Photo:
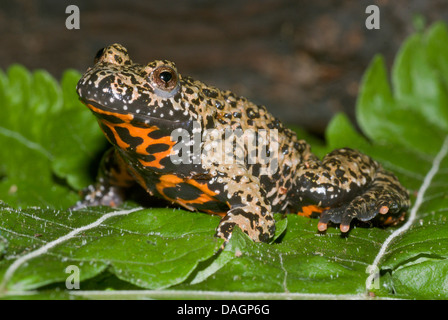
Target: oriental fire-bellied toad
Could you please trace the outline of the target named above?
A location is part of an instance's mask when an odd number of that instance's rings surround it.
[[[124,190],[137,183],[151,195],[165,199],[189,210],[196,210],[223,216],[215,233],[228,241],[236,224],[254,241],[268,242],[273,236],[275,229],[273,212],[290,212],[319,217],[318,230],[325,231],[329,222],[339,224],[341,232],[348,232],[353,219],[368,221],[375,218],[385,222],[396,221],[409,206],[409,194],[393,174],[383,169],[380,164],[360,152],[347,148],[335,150],[321,160],[312,153],[308,144],[269,113],[264,106],[259,106],[229,91],[223,91],[178,73],[175,64],[166,60],[156,60],[144,65],[133,63],[124,47],[116,43],[99,51],[93,67],[89,68],[79,81],[77,91],[81,100],[95,115],[103,132],[113,146],[103,158],[96,183],[85,190],[83,199],[74,208],[96,205],[120,206],[124,199]],[[239,139],[239,134],[249,132],[254,135]],[[229,155],[226,161],[216,155]],[[229,144],[219,144],[232,138]],[[218,152],[222,145],[228,149]],[[240,158],[234,157],[238,148]]]

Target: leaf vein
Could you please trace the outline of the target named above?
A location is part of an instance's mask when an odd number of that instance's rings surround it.
[[[0,284],[0,295],[7,291],[6,287],[8,283],[11,279],[15,272],[24,264],[28,261],[34,258],[44,254],[50,249],[74,237],[78,234],[84,231],[98,227],[104,221],[112,217],[129,214],[135,211],[141,210],[140,208],[128,210],[119,211],[115,211],[104,215],[92,223],[73,230],[67,234],[54,240],[35,250],[23,256],[16,260],[8,267]]]

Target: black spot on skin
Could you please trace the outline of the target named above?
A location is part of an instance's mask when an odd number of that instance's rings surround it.
[[[270,234],[267,233],[263,233],[262,227],[261,229],[260,227],[258,228],[260,233],[258,240],[259,238],[259,241],[264,242],[268,242],[270,238]],[[272,233],[271,234],[273,234],[273,232],[271,231]]]
[[[119,124],[124,123],[124,121],[113,115],[104,114],[100,114],[101,119],[103,119],[113,124]]]
[[[114,55],[114,58],[117,63],[121,64],[123,60],[122,60],[121,56],[117,55]]]
[[[151,162],[155,160],[156,159],[155,156],[151,155],[140,155],[139,158],[146,162]]]
[[[335,175],[339,178],[343,177],[345,173],[346,172],[340,169],[338,167],[335,171]]]
[[[287,174],[288,176],[291,170],[291,167],[287,165],[284,165],[283,168],[283,175],[287,176]]]
[[[206,129],[213,129],[215,126],[214,120],[213,116],[209,115],[206,118]]]
[[[225,221],[225,222],[220,225],[219,230],[223,235],[225,238],[229,238],[229,236],[232,232],[234,228],[235,224],[234,222]]]
[[[169,110],[173,109],[173,106],[170,100],[165,100],[163,101],[162,102],[162,109],[161,111],[165,110]]]
[[[220,110],[221,110],[223,109],[225,105],[218,101],[215,101],[215,107]]]
[[[113,133],[109,127],[110,126],[105,125],[101,122],[99,123],[102,130],[103,131],[110,142],[115,145],[117,144],[117,142]]]
[[[213,98],[217,98],[218,96],[218,92],[214,90],[210,90],[206,88],[205,88],[202,90],[204,94],[208,97]]]
[[[342,184],[344,184],[350,180],[346,177],[344,176],[340,177],[339,179]]]
[[[153,154],[162,152],[167,150],[171,147],[169,145],[165,144],[152,144],[146,148],[146,150],[149,154]]]
[[[294,148],[301,153],[305,150],[305,148],[304,144],[297,142],[294,143]]]
[[[247,115],[250,119],[255,119],[260,117],[260,114],[257,112],[252,108],[248,108],[246,111]]]
[[[326,179],[331,180],[331,178],[332,178],[330,173],[326,171],[325,171],[321,173]]]
[[[275,118],[273,124],[274,124],[274,128],[280,129],[282,126],[282,125],[279,119],[277,118]]]
[[[269,186],[275,187],[274,182],[277,180],[272,177],[272,178],[267,175],[263,175],[260,177],[260,181],[261,183],[265,188],[269,189]]]
[[[188,174],[189,166],[187,166],[181,165],[181,166],[173,164],[169,155],[166,157],[161,159],[159,164],[165,168],[170,168],[168,167],[175,168],[176,168],[177,171],[179,171],[178,173],[185,176]],[[185,170],[182,170],[183,169]],[[184,171],[186,172],[183,172]]]
[[[268,212],[267,208],[263,206],[261,208],[261,214],[263,217],[266,216],[266,215]]]
[[[240,208],[236,208],[231,210],[231,214],[232,216],[236,216],[240,215],[246,218],[250,221],[252,226],[259,221],[259,216],[256,214],[250,212],[246,212],[246,211]]]
[[[161,130],[157,130],[150,132],[148,135],[149,138],[154,139],[159,139],[164,137],[167,136],[166,133]]]
[[[180,183],[175,186],[175,187],[166,188],[162,191],[166,194],[165,195],[172,199],[194,200],[198,198],[203,194],[202,191],[191,185],[186,183]]]
[[[177,92],[173,97],[173,98],[176,103],[180,103],[182,98],[182,96],[180,92]]]
[[[203,210],[217,212],[224,212],[228,211],[228,206],[224,203],[217,201],[208,201],[201,204],[189,204],[191,205],[195,208],[200,211]]]
[[[252,175],[258,177],[260,174],[260,169],[261,165],[257,163],[258,164],[254,164],[251,169],[252,169]]]
[[[139,137],[135,137],[130,135],[129,130],[126,128],[119,127],[115,127],[115,130],[122,140],[126,143],[130,145],[128,149],[131,150],[135,150],[136,147],[143,143],[143,138]]]

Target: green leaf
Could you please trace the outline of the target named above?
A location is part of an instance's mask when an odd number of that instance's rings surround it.
[[[439,149],[440,145],[440,141],[443,137],[443,132],[435,127],[430,121],[431,116],[422,117],[421,113],[426,114],[426,106],[421,104],[417,105],[423,110],[419,112],[411,108],[407,104],[394,99],[388,82],[386,69],[382,57],[376,56],[364,76],[363,82],[358,99],[357,111],[357,116],[358,122],[363,131],[369,138],[377,143],[395,145],[424,154],[435,155]],[[421,131],[419,128],[425,128]],[[402,81],[407,81],[401,78]]]
[[[393,282],[393,286],[398,295],[405,298],[426,299],[448,299],[448,284],[446,276],[448,273],[448,261],[445,259],[437,259],[423,258],[417,260],[415,263],[398,268],[394,271]]]
[[[396,102],[401,106],[419,115],[425,119],[431,124],[445,131],[448,129],[448,108],[446,107],[448,103],[448,93],[444,83],[440,81],[438,74],[439,71],[430,65],[433,58],[428,53],[428,51],[433,52],[434,49],[426,47],[427,39],[424,39],[422,35],[416,34],[407,40],[400,50],[396,59],[392,73],[392,80]]]
[[[408,188],[415,191],[416,195],[405,224],[386,239],[374,260],[373,266],[378,267],[384,276],[384,285],[375,292],[381,295],[392,295],[404,298],[446,298],[447,279],[444,270],[446,259],[448,255],[448,234],[445,229],[448,210],[446,175],[448,171],[448,117],[447,100],[448,84],[439,71],[448,62],[447,56],[441,57],[440,54],[448,51],[447,30],[445,24],[437,23],[424,35],[419,34],[411,36],[401,48],[391,73],[394,87],[393,98],[389,87],[385,85],[378,86],[377,81],[387,84],[384,65],[381,58],[376,58],[366,73],[358,104],[358,117],[362,129],[379,147],[374,146],[369,154],[374,155],[386,145],[407,153],[398,154],[392,149],[389,155],[390,163],[395,157],[394,170]],[[379,125],[381,112],[389,120]],[[378,104],[371,101],[383,101]]]
[[[75,190],[86,186],[92,182],[92,175],[89,169],[93,161],[99,156],[99,152],[104,148],[102,144],[105,140],[90,112],[76,98],[75,86],[80,76],[78,72],[68,71],[63,75],[62,87],[46,72],[41,70],[31,73],[21,66],[15,65],[9,68],[7,75],[0,73],[0,104],[1,108],[0,129],[0,199],[18,207],[37,206],[55,208],[70,207],[78,198]]]
[[[431,65],[431,66],[435,71],[435,76],[442,80],[442,82],[446,84],[448,81],[448,62],[446,58],[448,53],[448,46],[445,44],[448,40],[448,29],[445,23],[439,22],[434,24],[432,28],[428,30],[427,36],[426,49],[426,53],[428,56],[428,61]]]
[[[287,293],[286,297],[291,298],[300,297],[304,298],[309,294],[330,295],[363,294],[365,290],[366,267],[380,245],[380,241],[385,235],[383,230],[368,228],[355,228],[349,237],[343,239],[337,229],[330,229],[326,235],[321,235],[316,232],[317,221],[294,215],[287,215],[288,224],[287,231],[280,243],[268,244],[257,244],[237,238],[238,244],[231,248],[228,257],[232,259],[224,266],[202,283],[196,283],[192,286],[180,285],[176,288],[184,290],[191,289],[209,291],[219,290],[253,292],[268,292]]]
[[[51,150],[54,155],[54,160],[52,163],[52,170],[57,176],[66,180],[69,186],[75,189],[80,189],[85,187],[93,182],[92,177],[93,177],[91,167],[94,165],[98,166],[98,161],[108,144],[91,113],[78,99],[75,88],[80,76],[76,71],[69,70],[64,73],[61,81],[62,93],[66,106],[51,118],[51,132],[48,133],[46,145],[50,146]],[[63,138],[54,139],[55,134],[59,132],[65,133]]]
[[[139,208],[117,211],[104,210],[98,208],[75,212],[65,211],[53,211],[38,209],[17,210],[2,204],[0,210],[1,232],[9,244],[4,257],[0,262],[0,272],[3,276],[0,285],[0,293],[5,294],[34,289],[48,284],[60,282],[64,283],[69,275],[66,270],[70,265],[79,268],[80,283],[107,270],[119,278],[144,288],[159,289],[181,282],[188,277],[200,262],[211,257],[221,247],[222,241],[214,237],[216,217],[170,209],[144,210]],[[174,216],[181,223],[170,228],[163,228],[171,223]],[[184,226],[189,226],[190,233],[184,233]]]
[[[1,259],[4,254],[6,250],[8,243],[6,239],[4,237],[0,236],[0,257]]]
[[[291,128],[296,134],[298,138],[298,139],[302,139],[307,141],[312,147],[312,152],[316,154],[317,156],[321,157],[325,155],[328,151],[327,152],[327,147],[322,139],[320,139],[314,135],[307,132],[303,129],[299,127],[295,126],[290,126],[290,130]]]
[[[328,126],[326,132],[327,152],[338,148],[342,148],[350,146],[351,148],[360,149],[367,149],[369,144],[364,137],[360,135],[353,126],[348,118],[345,114],[340,113],[335,115]]]

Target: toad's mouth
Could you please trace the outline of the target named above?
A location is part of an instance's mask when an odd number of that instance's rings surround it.
[[[189,120],[185,121],[164,119],[159,117],[155,117],[139,113],[134,113],[130,110],[125,110],[110,106],[104,106],[94,101],[80,98],[80,101],[84,104],[99,118],[115,124],[124,123],[129,123],[138,127],[150,127],[155,125],[160,128],[171,130],[182,128],[187,130],[193,128],[193,120]]]

